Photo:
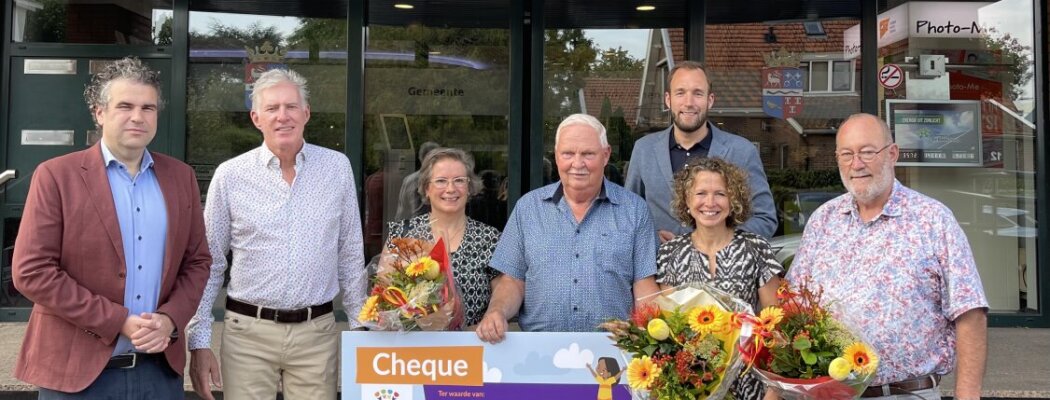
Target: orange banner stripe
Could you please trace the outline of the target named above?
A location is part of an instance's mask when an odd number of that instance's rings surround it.
[[[447,347],[357,347],[357,373],[356,384],[413,384],[436,385],[483,386],[483,346],[449,346]]]

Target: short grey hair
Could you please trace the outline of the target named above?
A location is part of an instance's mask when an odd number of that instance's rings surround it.
[[[260,102],[259,97],[263,91],[283,83],[291,83],[297,88],[303,108],[309,108],[309,92],[307,88],[307,81],[301,74],[289,69],[272,69],[262,74],[255,82],[251,95],[252,106],[253,110],[257,110]]]
[[[461,149],[455,148],[438,148],[429,152],[423,160],[422,165],[419,171],[418,180],[419,185],[417,191],[422,197],[423,204],[429,204],[429,200],[426,195],[432,176],[434,165],[438,162],[444,160],[453,160],[461,162],[465,167],[470,182],[468,186],[468,190],[469,196],[473,196],[480,192],[482,188],[482,184],[481,180],[475,172],[475,163],[473,157],[467,152]]]
[[[610,148],[607,136],[606,128],[603,126],[599,120],[592,116],[587,114],[577,113],[579,114],[573,114],[565,118],[559,125],[556,131],[555,142],[555,147],[559,143],[561,133],[565,127],[577,125],[582,125],[590,127],[596,131],[599,135],[599,140],[602,148]]]
[[[139,84],[150,86],[156,90],[158,98],[158,109],[164,108],[161,93],[160,73],[151,69],[136,57],[129,56],[106,65],[101,71],[93,75],[84,92],[84,99],[93,117],[95,111],[106,107],[110,99],[110,89],[112,82],[119,80],[127,80]]]

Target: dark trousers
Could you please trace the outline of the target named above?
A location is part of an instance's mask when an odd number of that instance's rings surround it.
[[[123,400],[140,399],[157,400],[184,399],[184,378],[173,371],[163,357],[152,357],[144,360],[142,358],[134,368],[119,369],[115,368],[103,370],[100,376],[89,386],[81,392],[73,393],[60,392],[39,387],[39,400],[81,399],[104,400]]]

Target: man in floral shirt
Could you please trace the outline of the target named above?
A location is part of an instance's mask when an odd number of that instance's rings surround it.
[[[849,192],[826,203],[814,213],[805,230],[801,246],[786,278],[795,284],[805,281],[824,287],[824,296],[840,321],[853,328],[874,347],[880,357],[880,365],[875,379],[863,396],[892,398],[913,393],[927,399],[940,399],[939,377],[956,369],[955,399],[976,399],[980,396],[987,351],[987,302],[967,239],[950,210],[941,203],[906,187],[894,178],[894,168],[899,152],[887,125],[877,117],[868,113],[851,116],[840,128],[836,138],[836,156],[842,180]]]

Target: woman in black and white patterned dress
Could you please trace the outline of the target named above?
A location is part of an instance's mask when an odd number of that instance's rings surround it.
[[[424,159],[419,174],[419,191],[424,203],[430,204],[431,212],[403,220],[389,223],[386,247],[391,247],[390,238],[411,237],[434,242],[439,237],[444,238],[450,252],[450,260],[455,282],[464,304],[464,327],[477,324],[485,313],[491,293],[491,282],[498,273],[488,265],[500,234],[497,229],[466,216],[465,210],[469,197],[479,192],[481,185],[480,179],[475,175],[473,158],[463,150],[451,148],[442,148],[431,151]]]
[[[657,281],[664,289],[691,282],[701,282],[727,292],[759,309],[776,303],[776,293],[779,283],[779,275],[784,270],[775,259],[767,241],[759,235],[736,229],[751,216],[750,192],[746,173],[725,160],[717,158],[701,158],[675,175],[671,207],[684,225],[694,228],[693,232],[678,236],[660,246],[657,257]],[[749,373],[737,379],[732,390],[735,399],[761,399],[765,394],[762,384]]]

